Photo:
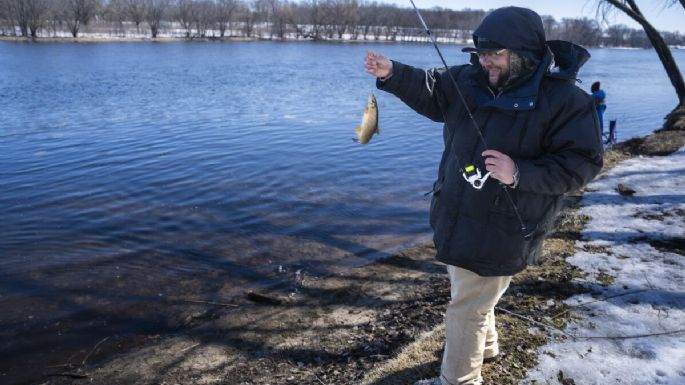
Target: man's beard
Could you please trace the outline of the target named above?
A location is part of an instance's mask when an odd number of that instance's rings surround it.
[[[491,87],[500,89],[504,87],[508,81],[510,76],[510,70],[503,70],[499,67],[495,67],[500,71],[496,79],[492,79],[492,77],[489,70],[485,69],[488,76],[488,80]]]
[[[496,87],[499,89],[504,88],[505,86],[508,82],[510,78],[510,71],[508,70],[505,72],[501,72],[498,77]]]

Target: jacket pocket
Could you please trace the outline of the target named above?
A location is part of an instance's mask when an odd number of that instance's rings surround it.
[[[429,224],[434,231],[436,228],[437,217],[439,209],[439,202],[440,198],[439,198],[442,187],[441,179],[434,181],[433,187],[431,191],[431,201],[429,215]]]
[[[528,258],[533,238],[525,236],[533,230],[526,224],[525,232],[516,216],[509,215],[501,212],[491,211],[488,216],[487,235],[483,237],[486,241],[481,245],[480,254],[504,271],[511,269],[519,270],[527,265]]]
[[[436,221],[438,205],[438,200],[439,200],[438,196],[434,194],[431,199],[430,209],[429,216],[429,223],[432,229],[435,230],[436,228]]]

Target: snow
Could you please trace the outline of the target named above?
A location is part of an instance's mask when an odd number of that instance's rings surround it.
[[[685,147],[668,156],[634,158],[623,162],[589,185],[581,203],[580,213],[591,218],[576,246],[577,253],[566,260],[587,273],[587,277],[577,280],[592,289],[592,294],[575,295],[566,301],[578,319],[568,325],[564,332],[577,338],[561,335],[538,350],[538,364],[520,384],[614,384],[649,385],[656,384],[685,385],[685,255],[665,251],[662,245],[676,241],[681,249],[685,238]],[[617,190],[618,183],[635,190],[634,195],[620,195]]]

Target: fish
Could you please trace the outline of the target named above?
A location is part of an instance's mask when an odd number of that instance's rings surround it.
[[[360,125],[356,127],[355,132],[358,137],[353,140],[361,144],[365,144],[369,142],[374,134],[380,134],[378,123],[378,107],[376,99],[373,94],[369,94],[367,106],[364,110],[362,121]]]

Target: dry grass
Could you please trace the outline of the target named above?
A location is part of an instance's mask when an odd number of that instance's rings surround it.
[[[384,362],[369,372],[360,385],[386,385],[411,384],[418,379],[425,378],[430,378],[436,376],[435,367],[440,362],[445,336],[445,325],[441,323],[428,332],[425,333],[405,347],[401,352],[391,359]]]

